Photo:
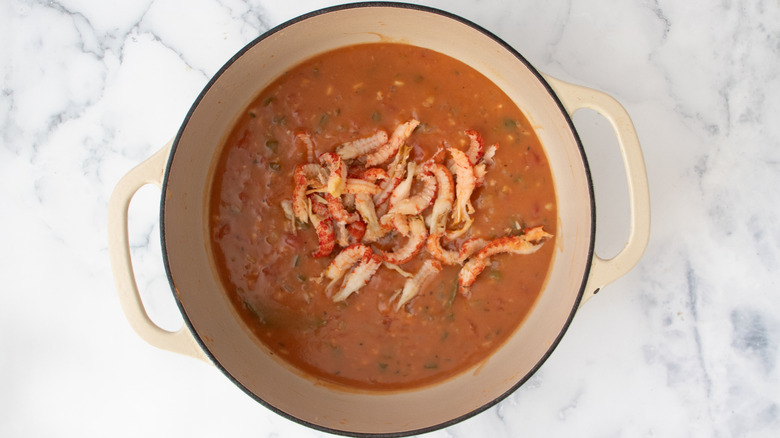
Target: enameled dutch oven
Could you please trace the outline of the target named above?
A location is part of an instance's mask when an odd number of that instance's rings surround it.
[[[562,337],[579,307],[603,286],[629,271],[639,260],[649,238],[649,198],[645,168],[637,136],[627,113],[615,100],[599,92],[562,82],[539,73],[519,54],[494,35],[465,19],[437,10],[405,4],[363,3],[329,8],[302,16],[267,32],[241,50],[211,80],[194,103],[174,140],[126,175],[116,187],[109,204],[109,232],[111,260],[122,306],[133,328],[150,344],[211,362],[245,392],[275,412],[313,428],[341,434],[366,435],[411,435],[450,425],[487,409],[524,383],[544,362]],[[417,389],[392,392],[359,391],[336,387],[302,374],[276,358],[253,335],[231,305],[213,265],[207,227],[208,198],[220,146],[239,115],[263,88],[292,66],[319,53],[348,45],[373,42],[398,42],[425,47],[461,60],[486,75],[514,100],[532,124],[548,156],[554,180],[559,214],[553,262],[545,287],[526,321],[498,351],[474,368],[441,383]],[[594,256],[595,213],[593,191],[586,158],[569,115],[581,108],[593,108],[611,122],[619,143],[628,180],[630,211],[630,235],[624,249],[612,259],[606,260]],[[127,226],[127,208],[136,191],[145,184],[158,184],[162,189],[160,222],[164,263],[169,280],[186,325],[177,332],[164,331],[150,320],[141,303],[130,259]]]

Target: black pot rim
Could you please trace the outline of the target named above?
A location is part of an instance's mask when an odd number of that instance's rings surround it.
[[[583,297],[594,254],[595,232],[595,201],[591,174],[584,149],[580,138],[568,113],[559,98],[541,74],[517,51],[496,35],[479,25],[458,15],[431,7],[413,4],[396,2],[357,2],[328,7],[307,13],[287,21],[265,32],[246,45],[225,63],[207,84],[196,99],[185,117],[172,145],[168,162],[165,169],[160,206],[160,234],[164,268],[176,302],[185,323],[201,348],[217,368],[230,380],[248,395],[265,407],[285,418],[315,430],[339,435],[361,437],[403,437],[427,433],[451,426],[475,416],[496,405],[518,389],[536,373],[551,355],[560,342],[570,325]],[[206,94],[227,69],[249,50],[270,36],[295,24],[320,15],[351,9],[374,7],[389,7],[415,10],[438,15],[457,21],[470,27],[490,38],[523,63],[538,79],[554,100],[564,117],[574,137],[581,155],[587,181],[590,200],[591,225],[587,263],[580,288],[571,311],[557,336],[548,349],[526,375],[521,378],[506,391],[489,402],[467,413],[438,424],[418,429],[388,433],[359,433],[326,427],[301,419],[278,408],[267,402],[239,382],[219,361],[212,353],[198,333],[184,309],[176,290],[168,259],[164,225],[165,205],[168,177],[181,136],[194,112]]]

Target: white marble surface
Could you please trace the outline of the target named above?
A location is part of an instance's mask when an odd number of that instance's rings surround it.
[[[652,238],[639,266],[603,291],[580,311],[566,337],[543,368],[513,395],[480,415],[429,436],[434,437],[771,437],[780,436],[780,158],[780,3],[775,0],[728,1],[622,0],[568,1],[434,0],[422,3],[465,16],[505,39],[546,74],[608,92],[626,106],[637,128],[646,159],[652,199]],[[0,1],[0,124],[0,437],[205,436],[324,436],[272,413],[244,394],[211,366],[146,345],[131,329],[120,310],[107,255],[106,205],[117,179],[172,138],[199,90],[229,57],[263,31],[297,15],[336,3],[331,1],[224,0],[32,1]],[[593,166],[599,212],[597,248],[603,256],[617,251],[626,232],[625,190],[614,140],[603,120],[586,113],[575,117]],[[162,269],[157,218],[159,191],[148,186],[134,199],[131,209],[131,241],[143,292],[153,318],[169,329],[180,323]]]

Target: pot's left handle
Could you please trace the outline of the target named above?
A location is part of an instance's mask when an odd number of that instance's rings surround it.
[[[177,331],[171,332],[161,328],[150,319],[143,305],[134,273],[130,252],[128,232],[128,212],[130,201],[140,188],[148,184],[153,184],[161,189],[165,169],[173,142],[169,142],[156,153],[127,173],[117,184],[112,193],[108,206],[108,248],[114,278],[120,302],[126,317],[132,327],[142,339],[154,346],[170,351],[182,354],[211,363],[185,324]]]

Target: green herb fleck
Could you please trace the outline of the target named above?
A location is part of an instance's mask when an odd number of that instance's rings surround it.
[[[270,162],[269,165],[269,167],[272,171],[277,172],[281,170],[281,166],[279,163],[275,162]]]
[[[500,271],[498,270],[492,270],[489,272],[489,276],[492,280],[499,281],[502,279],[502,275]]]
[[[272,96],[270,96],[263,100],[263,106],[268,106],[275,101],[275,98]]]
[[[458,287],[457,282],[452,288],[451,286],[451,291],[447,301],[446,303],[446,307],[448,308],[452,306],[456,297],[458,291]]]
[[[297,274],[296,277],[297,280],[303,283],[305,283],[307,279],[307,277],[305,275],[301,274]]]
[[[242,300],[242,302],[244,306],[249,312],[252,316],[260,320],[260,316],[256,309],[247,301],[246,300]]]
[[[384,370],[388,367],[388,363],[378,362],[378,367],[383,370]]]
[[[438,363],[430,361],[424,364],[424,368],[429,369],[434,369],[438,368]]]
[[[505,118],[504,121],[504,127],[509,130],[513,130],[517,128],[517,122],[514,120],[510,118]]]
[[[294,267],[298,267],[299,265],[300,259],[298,254],[295,254],[293,258],[292,265]]]
[[[422,122],[415,128],[414,132],[429,133],[433,132],[434,129],[427,123],[426,122]]]
[[[266,147],[273,152],[277,152],[278,148],[278,142],[279,141],[271,139],[273,140],[267,140],[265,144]]]
[[[377,111],[375,111],[372,115],[371,117],[374,122],[380,122],[382,118],[381,115],[381,113]]]

